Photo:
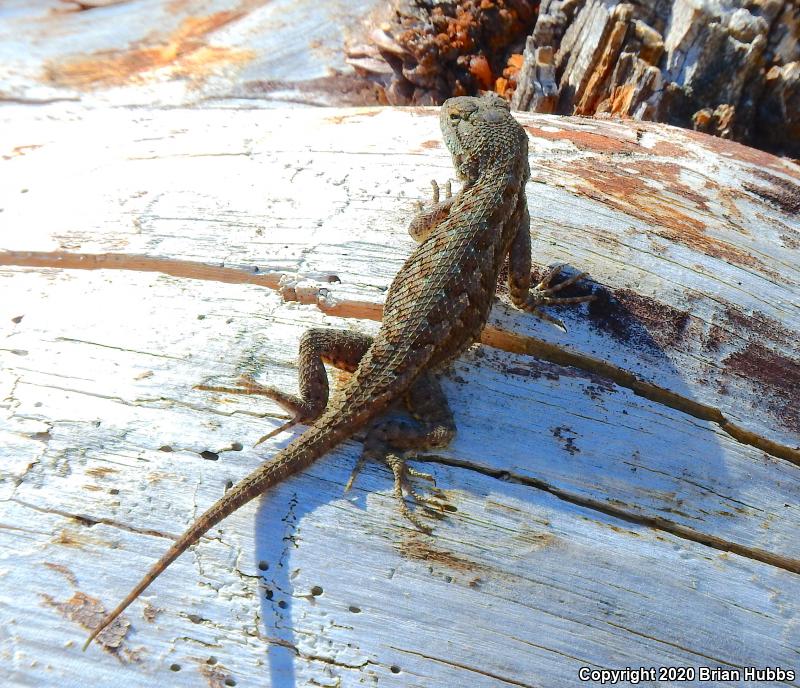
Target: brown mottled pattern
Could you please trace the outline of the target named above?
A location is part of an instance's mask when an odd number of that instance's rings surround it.
[[[576,276],[550,290],[547,280],[531,289],[529,224],[524,188],[529,176],[527,134],[510,114],[507,102],[491,94],[480,98],[460,97],[447,100],[441,108],[440,125],[463,188],[456,196],[440,203],[447,212],[429,212],[431,227],[415,224],[414,237],[420,242],[396,276],[388,292],[381,329],[371,341],[363,335],[341,332],[309,331],[300,344],[300,398],[247,381],[244,387],[273,398],[294,411],[296,421],[314,420],[306,432],[234,486],[192,524],[113,611],[94,629],[86,646],[155,580],[174,560],[218,522],[272,486],[301,471],[381,414],[394,401],[403,399],[416,421],[404,425],[383,421],[373,426],[364,445],[368,450],[432,446],[447,443],[455,430],[446,400],[432,372],[440,368],[477,340],[489,314],[500,269],[511,249],[509,280],[511,298],[517,305],[552,321],[538,310],[539,306],[580,303],[592,297],[557,298],[549,295],[582,276]],[[409,476],[425,477],[403,465],[399,458],[387,453],[387,461],[395,473],[395,493],[402,501],[401,484],[423,508],[434,501],[411,490],[405,479]],[[329,401],[323,361],[355,371],[341,391]],[[419,526],[419,521],[401,504],[402,512]]]

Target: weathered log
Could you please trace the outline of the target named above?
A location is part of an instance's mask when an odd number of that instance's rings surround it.
[[[0,471],[1,624],[5,635],[4,677],[16,685],[226,685],[577,686],[580,666],[797,667],[798,628],[790,622],[800,613],[800,428],[796,392],[800,377],[800,227],[796,211],[799,167],[735,143],[658,125],[521,115],[531,139],[533,251],[537,268],[560,261],[589,272],[599,300],[563,314],[568,334],[509,307],[502,294],[483,339],[443,377],[459,429],[453,446],[423,458],[456,509],[427,536],[413,530],[396,511],[387,470],[370,464],[348,495],[342,491],[361,446],[354,440],[230,518],[175,564],[133,605],[106,644],[79,653],[87,631],[194,516],[303,428],[251,448],[256,439],[283,421],[283,411],[261,398],[209,394],[197,383],[229,380],[244,372],[294,390],[297,340],[308,326],[376,328],[384,291],[413,245],[404,228],[416,202],[429,196],[429,180],[453,175],[433,110],[342,110],[240,111],[127,108],[101,110],[63,105],[3,108],[0,159]]]

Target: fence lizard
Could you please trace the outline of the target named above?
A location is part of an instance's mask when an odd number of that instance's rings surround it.
[[[440,201],[438,187],[434,182],[433,206],[415,216],[408,231],[419,244],[403,265],[388,290],[381,329],[374,337],[342,330],[311,329],[301,338],[299,357],[299,398],[248,380],[230,391],[265,394],[293,412],[292,420],[268,436],[296,422],[310,423],[306,431],[278,453],[271,462],[260,466],[233,487],[190,526],[113,611],[106,615],[92,632],[83,648],[119,616],[173,561],[217,523],[272,486],[301,471],[362,428],[367,428],[363,457],[384,459],[394,474],[394,492],[403,515],[423,530],[429,530],[405,503],[404,490],[425,513],[439,514],[444,505],[440,498],[415,491],[410,478],[432,478],[407,466],[401,452],[446,446],[455,434],[454,420],[436,374],[477,339],[488,318],[500,272],[507,257],[509,294],[514,305],[548,320],[558,322],[539,310],[541,306],[573,304],[590,300],[592,296],[560,298],[553,294],[585,276],[581,272],[554,286],[549,286],[558,269],[551,270],[537,286],[531,284],[531,245],[525,187],[529,174],[527,134],[511,115],[507,102],[491,93],[480,97],[454,97],[441,106],[440,125],[463,189]],[[324,362],[354,373],[330,402]],[[402,400],[413,418],[403,420],[378,418],[393,402]]]

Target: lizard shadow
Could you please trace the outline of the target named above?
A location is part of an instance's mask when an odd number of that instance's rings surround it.
[[[324,657],[329,649],[320,650],[315,639],[309,640],[308,623],[315,627],[314,636],[324,636],[326,624],[335,624],[334,618],[341,614],[348,615],[347,605],[333,605],[317,614],[313,611],[319,597],[334,585],[323,573],[336,570],[335,566],[326,567],[328,557],[337,559],[337,548],[341,546],[341,535],[353,530],[352,524],[339,522],[342,509],[334,508],[328,516],[303,520],[309,513],[319,513],[343,498],[366,509],[365,492],[359,488],[345,494],[344,486],[360,450],[360,441],[356,448],[349,443],[329,452],[305,471],[273,487],[259,499],[255,520],[255,565],[259,576],[260,628],[268,644],[267,653],[270,678],[269,685],[278,688],[290,688],[307,683],[309,676],[297,676],[298,657],[306,661],[306,672],[329,671]],[[307,427],[300,425],[290,431],[289,436],[274,447],[282,447],[301,435]],[[297,599],[302,599],[304,604],[296,604]]]
[[[295,535],[298,524],[305,515],[320,507],[328,501],[325,495],[297,484],[309,481],[308,477],[302,475],[281,483],[266,493],[259,499],[255,520],[255,565],[259,575],[258,590],[260,609],[260,631],[266,636],[269,685],[281,688],[298,685],[296,670],[297,657],[301,654],[292,620],[295,590],[292,578],[292,554],[297,546]],[[304,427],[292,431],[293,439],[300,435]],[[302,499],[298,495],[298,491],[302,491]],[[289,442],[280,442],[281,447]]]

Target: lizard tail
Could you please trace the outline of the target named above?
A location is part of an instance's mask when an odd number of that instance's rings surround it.
[[[352,419],[338,418],[334,420],[324,413],[305,433],[278,453],[272,461],[257,468],[239,482],[200,516],[150,569],[118,606],[104,617],[88,638],[83,647],[84,652],[94,639],[122,613],[168,566],[210,529],[236,510],[262,493],[270,487],[306,468],[325,453],[353,433]]]

